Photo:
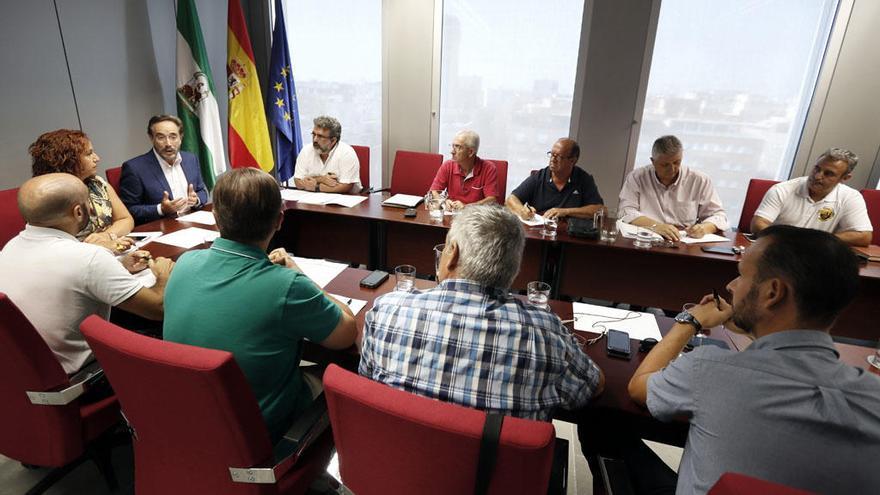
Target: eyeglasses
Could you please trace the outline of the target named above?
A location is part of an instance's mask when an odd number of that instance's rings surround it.
[[[546,154],[548,158],[552,159],[563,160],[572,158],[572,156],[565,156],[551,152],[552,151],[547,151]]]
[[[313,132],[312,131],[311,135],[313,139],[316,138],[324,139],[328,140],[333,138],[332,137],[328,135],[324,135]]]

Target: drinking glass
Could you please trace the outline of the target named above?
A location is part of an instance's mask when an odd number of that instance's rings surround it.
[[[551,238],[555,238],[557,234],[558,222],[556,219],[545,219],[542,230],[542,236]]]
[[[407,291],[413,290],[416,272],[416,268],[411,265],[398,265],[394,271],[396,279],[395,291]]]
[[[649,249],[653,246],[654,242],[655,236],[654,232],[649,228],[641,226],[637,228],[637,232],[636,237],[634,241],[634,247],[641,249]]]
[[[439,282],[439,272],[440,260],[445,249],[445,243],[435,245],[433,249],[435,257],[435,274]]]
[[[432,197],[426,200],[426,207],[429,212],[429,216],[433,222],[442,222],[443,216],[443,202],[438,198],[434,198]]]
[[[527,299],[529,303],[540,308],[549,309],[548,303],[550,291],[550,285],[544,282],[538,281],[533,281],[528,283],[527,288]]]
[[[601,242],[612,243],[616,240],[618,235],[617,222],[617,211],[613,209],[606,209],[604,208],[597,211],[594,215],[594,226],[599,232]]]

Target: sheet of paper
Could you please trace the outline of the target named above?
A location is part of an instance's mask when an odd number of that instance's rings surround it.
[[[294,189],[281,189],[281,193],[282,199],[289,201],[298,201],[302,198],[314,193],[302,190]]]
[[[333,204],[348,207],[352,207],[368,199],[364,196],[329,193],[312,192],[301,195],[298,201],[299,203],[308,204],[318,204],[322,205]]]
[[[651,337],[660,341],[662,337],[655,316],[652,314],[593,305],[575,302],[572,307],[575,319],[574,326],[576,330],[600,333],[607,329],[614,329],[628,332],[631,339],[641,340]]]
[[[320,287],[323,288],[349,266],[342,263],[337,263],[324,260],[299,257],[294,257],[294,261],[300,268],[302,272]]]
[[[201,210],[178,217],[176,221],[196,223],[208,225],[216,225],[215,219],[212,213],[208,211]]]
[[[156,242],[170,245],[186,249],[189,249],[206,242],[213,242],[213,240],[220,236],[220,232],[194,227],[184,229],[161,236],[153,241]]]
[[[700,238],[694,238],[687,236],[685,236],[680,239],[680,242],[687,244],[705,243],[718,242],[729,242],[731,239],[715,234],[707,234]]]
[[[341,302],[347,305],[355,316],[367,305],[367,301],[363,300],[355,299],[344,296],[330,293],[332,294],[329,294]]]
[[[519,216],[520,220],[523,224],[531,227],[536,226],[540,226],[544,224],[544,218],[536,212],[531,220],[525,220],[520,217]]]
[[[415,207],[418,203],[424,199],[422,196],[409,195],[403,194],[395,194],[384,201],[383,201],[382,205],[394,205],[410,207]]]
[[[618,219],[617,224],[618,229],[623,237],[632,239],[636,238],[639,227],[628,223],[623,222]],[[652,238],[656,240],[662,240],[663,238],[658,234],[652,232]]]

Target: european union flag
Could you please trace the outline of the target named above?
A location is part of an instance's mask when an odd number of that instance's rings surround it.
[[[296,159],[303,145],[294,80],[292,73],[282,6],[280,0],[275,0],[275,22],[270,64],[270,100],[272,104],[271,120],[276,129],[276,170],[280,181],[287,181],[293,176]]]

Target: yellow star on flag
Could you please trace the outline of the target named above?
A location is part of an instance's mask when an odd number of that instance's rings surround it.
[[[283,99],[278,98],[275,103],[277,107],[278,106],[280,108],[284,106],[284,103]]]
[[[289,68],[287,67],[285,67],[281,69],[281,74],[283,77],[287,77],[289,70]]]
[[[278,82],[274,84],[274,89],[279,92],[283,90],[283,84],[280,82]]]
[[[289,121],[291,120],[291,117],[289,112],[285,112],[284,115],[284,120]]]

